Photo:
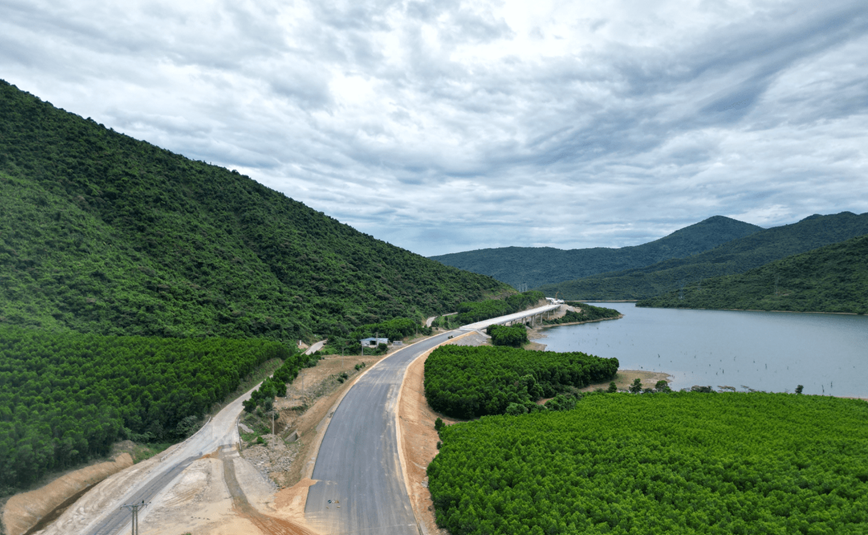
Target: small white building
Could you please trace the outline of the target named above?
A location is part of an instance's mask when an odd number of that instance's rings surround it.
[[[370,338],[361,339],[360,342],[362,346],[369,347],[376,347],[380,344],[389,344],[389,338],[380,338],[368,337]]]

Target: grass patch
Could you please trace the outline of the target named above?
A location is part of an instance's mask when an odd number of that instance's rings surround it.
[[[148,459],[166,450],[173,445],[173,443],[165,442],[159,443],[137,444],[130,453],[135,464]]]

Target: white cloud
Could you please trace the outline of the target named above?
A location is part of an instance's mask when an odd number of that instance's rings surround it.
[[[765,226],[793,222],[813,213],[868,212],[866,170],[868,133],[868,5],[860,1],[809,2],[805,0],[752,2],[620,1],[605,3],[490,1],[219,1],[186,3],[139,0],[116,5],[88,0],[66,5],[45,1],[0,0],[0,77],[60,107],[190,157],[230,167],[375,236],[423,254],[512,245],[574,247],[631,245],[652,239],[715,214],[727,215]]]

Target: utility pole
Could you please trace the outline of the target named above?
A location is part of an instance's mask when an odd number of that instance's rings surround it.
[[[138,513],[139,509],[143,508],[150,503],[146,503],[142,500],[140,503],[134,504],[122,505],[121,508],[126,508],[130,510],[132,515],[132,530],[131,535],[139,535],[138,524]]]

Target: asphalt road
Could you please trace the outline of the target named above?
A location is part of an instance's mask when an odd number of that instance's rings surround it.
[[[458,333],[453,331],[436,336],[410,346],[384,359],[360,378],[343,399],[333,415],[319,450],[312,478],[318,482],[310,487],[305,512],[307,523],[324,534],[402,535],[419,533],[405,485],[399,459],[396,429],[397,398],[406,367],[419,355]]]

